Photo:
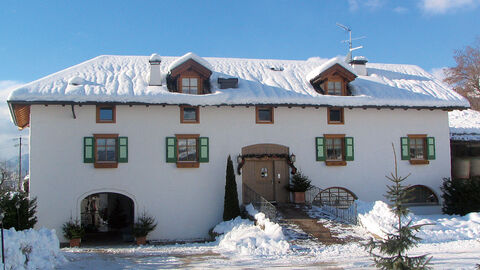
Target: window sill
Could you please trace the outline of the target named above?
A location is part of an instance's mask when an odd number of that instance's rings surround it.
[[[177,167],[178,168],[199,168],[199,162],[178,162],[176,163]]]
[[[328,124],[331,125],[343,125],[344,123],[343,122],[329,121]]]
[[[118,167],[118,163],[116,162],[114,163],[94,163],[94,168],[116,168]]]
[[[103,124],[105,123],[108,124],[115,124],[115,121],[110,120],[106,121],[107,120],[102,121],[100,120],[95,123]]]
[[[268,121],[256,121],[256,124],[274,124],[274,122]]]
[[[199,124],[199,121],[197,120],[182,120],[181,123],[184,124]]]
[[[325,161],[326,166],[345,166],[347,165],[346,161]]]
[[[429,164],[429,160],[409,160],[410,164],[415,165],[425,165]]]

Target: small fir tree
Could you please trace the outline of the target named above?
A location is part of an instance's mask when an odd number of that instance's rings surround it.
[[[134,223],[133,231],[133,235],[136,237],[141,237],[146,236],[152,231],[156,228],[157,224],[155,221],[155,219],[144,211],[140,217],[139,217],[137,222]]]
[[[291,182],[287,187],[288,190],[292,192],[306,192],[306,191],[311,189],[312,188],[311,181],[308,177],[303,174],[299,171],[297,171],[293,176]]]
[[[387,186],[388,190],[385,196],[391,203],[393,212],[398,219],[396,228],[394,225],[395,233],[387,233],[387,238],[378,241],[371,238],[369,242],[365,244],[365,247],[373,258],[376,267],[382,269],[393,269],[397,270],[410,269],[430,269],[428,265],[431,258],[427,258],[426,255],[416,256],[407,256],[406,252],[412,247],[416,246],[421,239],[414,235],[426,224],[420,225],[411,225],[412,220],[408,221],[405,226],[401,219],[407,217],[409,210],[404,204],[408,199],[408,187],[400,184],[411,175],[404,177],[398,175],[395,149],[392,143],[395,165],[395,170],[390,176],[386,176],[393,184]],[[378,250],[381,255],[374,252]]]
[[[225,221],[233,219],[240,215],[240,211],[238,198],[237,187],[236,183],[234,170],[232,161],[229,155],[227,160],[226,177],[225,192],[224,203],[224,207],[223,220]]]
[[[36,198],[30,199],[25,192],[4,192],[0,194],[0,207],[4,212],[5,215],[3,220],[3,224],[4,228],[8,229],[13,227],[16,231],[32,228],[37,223],[36,210],[37,205],[36,202]],[[17,206],[19,207],[17,210]]]

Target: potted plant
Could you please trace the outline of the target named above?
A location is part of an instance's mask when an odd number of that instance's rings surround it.
[[[70,245],[70,247],[79,247],[81,242],[81,238],[84,236],[85,232],[78,220],[73,221],[71,218],[68,222],[64,223],[62,228],[63,232],[65,238],[69,239]]]
[[[146,212],[143,212],[141,216],[142,217],[139,217],[137,222],[135,222],[133,230],[133,234],[135,237],[136,241],[138,245],[145,245],[146,243],[146,238],[149,232],[153,231],[155,228],[157,224],[155,222],[154,218],[146,214]]]
[[[305,203],[305,192],[310,189],[312,188],[311,181],[309,180],[307,176],[303,175],[300,171],[297,171],[293,176],[291,182],[287,187],[288,190],[294,193],[294,202],[297,203]]]

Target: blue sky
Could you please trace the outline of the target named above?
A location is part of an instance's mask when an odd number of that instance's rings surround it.
[[[29,82],[102,54],[149,55],[155,52],[161,55],[176,56],[191,51],[201,56],[252,58],[305,59],[316,56],[327,58],[346,53],[346,45],[339,41],[346,39],[346,33],[334,24],[338,22],[350,26],[354,37],[365,36],[368,37],[353,44],[365,46],[355,54],[364,55],[372,62],[416,64],[429,71],[438,68],[454,65],[453,51],[473,43],[476,36],[480,36],[480,0],[374,0],[260,1],[165,1],[88,1],[23,1],[3,0],[0,5],[0,91],[6,92],[19,83]],[[19,135],[12,127],[3,127],[10,122],[1,114],[0,125],[4,131],[0,136],[0,140]],[[0,157],[16,149],[0,146]]]

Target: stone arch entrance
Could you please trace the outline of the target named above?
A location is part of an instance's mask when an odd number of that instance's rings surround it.
[[[80,204],[81,224],[86,230],[85,242],[115,242],[132,241],[133,237],[132,232],[134,220],[134,203],[132,199],[122,194],[111,192],[102,192],[89,195],[82,199]]]
[[[257,144],[248,146],[242,148],[242,154],[245,162],[242,168],[242,182],[255,192],[259,194],[267,200],[273,202],[287,202],[289,198],[289,193],[285,187],[288,185],[290,177],[289,174],[289,166],[286,158],[289,154],[289,148],[285,146],[276,144]]]

